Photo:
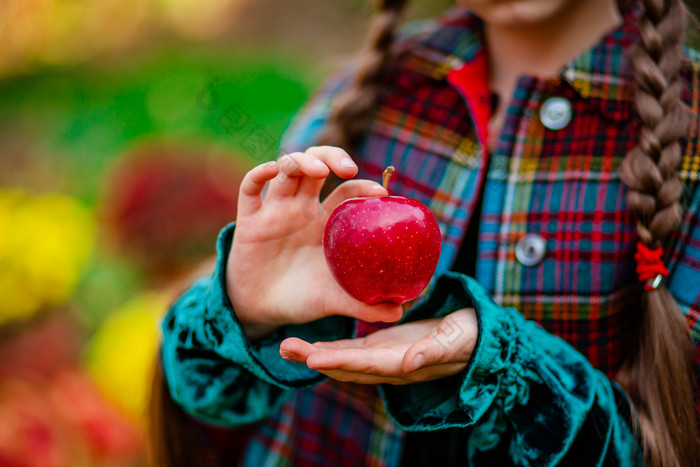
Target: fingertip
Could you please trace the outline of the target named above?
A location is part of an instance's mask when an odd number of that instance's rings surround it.
[[[290,337],[283,340],[280,344],[280,349],[287,351],[294,351],[300,347],[306,342],[296,337]]]
[[[280,348],[279,352],[281,357],[286,360],[294,361],[298,361],[299,360],[299,356],[292,352],[285,351]]]
[[[332,171],[340,177],[345,179],[350,178],[356,175],[358,171],[357,165],[346,151],[340,147],[330,146],[314,146],[307,149],[306,153],[323,160]]]
[[[364,305],[356,316],[357,318],[367,322],[374,323],[383,322],[390,323],[394,323],[402,319],[403,311],[400,305],[390,305],[382,303],[383,304],[371,305]]]
[[[313,352],[313,348],[311,344],[301,339],[294,337],[283,340],[280,344],[280,356],[288,360],[305,363],[309,356]]]
[[[279,169],[278,164],[274,161],[270,161],[255,167],[246,174],[243,179],[240,186],[240,190],[243,195],[250,196],[256,196],[261,193],[266,183],[277,175]]]
[[[277,162],[278,161],[272,160],[258,166],[256,168],[258,171],[267,172],[265,173],[274,172],[276,173],[279,169],[279,166]]]
[[[399,321],[403,316],[403,309],[400,305],[392,303],[385,303],[380,305],[382,309],[379,315],[381,317],[377,321],[392,323]]]
[[[339,164],[340,167],[346,169],[358,169],[357,165],[355,163],[349,156],[345,156],[340,159]]]
[[[388,195],[388,191],[380,184],[376,182],[369,180],[357,180],[354,189],[357,193],[354,195],[357,197],[382,197]],[[345,182],[351,184],[355,181]]]
[[[348,179],[354,177],[358,173],[359,169],[355,163],[349,157],[345,157],[340,160],[335,172],[338,176],[344,179]]]
[[[290,344],[288,343],[293,342],[294,339],[298,339],[294,337],[288,337],[290,338],[285,338],[285,339],[281,341],[280,346],[281,349],[285,348]]]
[[[259,165],[252,169],[249,173],[252,179],[257,182],[262,180],[266,181],[271,178],[272,178],[277,174],[279,170],[279,164],[275,161],[269,161]]]
[[[390,304],[387,310],[388,319],[387,322],[395,322],[400,320],[403,316],[403,309],[401,305],[397,304]]]
[[[290,354],[295,353],[299,346],[297,342],[295,342],[295,338],[287,338],[280,343],[280,353]]]

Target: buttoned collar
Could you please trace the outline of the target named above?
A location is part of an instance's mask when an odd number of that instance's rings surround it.
[[[560,69],[555,77],[539,78],[552,84],[567,83],[583,98],[595,101],[604,115],[612,120],[627,121],[633,109],[634,83],[628,51],[639,38],[637,21],[640,11],[637,5],[626,1],[620,1],[619,5],[623,18],[620,24],[601,38],[594,46],[584,51]],[[410,28],[407,40],[399,41],[399,50],[405,52],[404,58],[413,70],[437,80],[445,80],[450,73],[466,66],[472,66],[475,59],[484,48],[483,22],[464,7],[457,6],[451,9],[428,26],[420,25],[415,26],[421,30],[412,36]]]

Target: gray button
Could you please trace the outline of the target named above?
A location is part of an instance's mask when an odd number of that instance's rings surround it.
[[[524,266],[534,266],[540,263],[544,259],[546,252],[546,242],[542,237],[536,234],[527,234],[518,241],[515,252],[517,260]]]
[[[567,99],[560,97],[552,97],[544,102],[540,110],[540,120],[545,127],[552,130],[559,130],[567,126],[571,119],[572,115],[571,104]]]

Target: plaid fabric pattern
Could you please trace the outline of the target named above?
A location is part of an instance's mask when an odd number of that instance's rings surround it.
[[[403,434],[387,417],[375,386],[365,386],[329,381],[312,389],[298,391],[294,399],[282,407],[280,416],[263,422],[254,432],[243,460],[244,465],[326,465],[353,466],[362,465],[379,467],[397,465],[400,459]]]
[[[437,21],[427,23],[397,45],[402,54],[398,66],[386,80],[381,99],[362,146],[353,156],[360,166],[360,177],[378,180],[385,165],[397,166],[391,189],[394,193],[414,197],[428,205],[437,217],[445,240],[437,273],[451,268],[469,222],[480,222],[476,278],[504,307],[513,307],[572,344],[609,377],[614,376],[629,349],[641,291],[634,272],[635,224],[625,202],[626,189],[616,170],[627,151],[636,143],[639,125],[633,106],[634,84],[625,52],[638,38],[633,12],[627,14],[623,25],[606,35],[598,44],[567,64],[557,77],[545,79],[529,76],[521,77],[506,112],[506,118],[495,150],[488,154],[469,105],[479,99],[466,87],[460,88],[454,74],[473,63],[483,47],[480,21],[458,7]],[[374,388],[328,381],[314,388],[298,391],[277,417],[257,426],[245,456],[246,465],[396,465],[400,462],[403,434],[388,421]],[[683,224],[666,245],[666,263],[672,273],[666,283],[680,304],[696,344],[696,361],[700,375],[700,119],[700,59],[694,51],[688,51],[682,76],[686,86],[684,97],[693,112],[692,128],[688,134],[680,174],[684,186],[683,203],[685,211]],[[314,143],[326,117],[333,97],[345,84],[345,75],[324,87],[298,119],[282,145],[285,151],[303,150]],[[546,129],[538,116],[543,103],[550,97],[562,97],[571,104],[572,119],[564,129]],[[546,240],[546,256],[540,264],[526,267],[516,260],[516,243],[527,233],[537,233]],[[484,195],[482,218],[472,220],[470,216],[480,191]]]

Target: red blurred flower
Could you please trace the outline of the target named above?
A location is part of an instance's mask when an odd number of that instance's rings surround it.
[[[61,420],[57,416],[38,385],[18,380],[4,382],[0,387],[0,465],[18,467],[67,467],[80,456],[79,447],[70,439]]]
[[[156,146],[144,148],[122,158],[108,175],[106,192],[103,201],[102,211],[109,235],[118,248],[133,255],[147,271],[159,278],[172,277],[213,253],[213,245],[217,232],[227,223],[235,219],[238,187],[248,167],[233,158],[190,149]]]
[[[100,465],[125,466],[141,465],[143,461],[143,438],[137,427],[118,411],[100,394],[92,381],[86,376],[74,370],[64,370],[49,380],[37,379],[7,379],[0,381],[0,465],[15,467],[64,467]]]
[[[69,425],[71,429],[81,437],[89,449],[92,458],[102,460],[108,459],[115,460],[132,460],[138,457],[142,448],[140,436],[135,426],[121,413],[113,406],[107,402],[91,379],[85,375],[77,372],[67,371],[57,377],[52,383],[49,394],[50,399],[57,413]]]

